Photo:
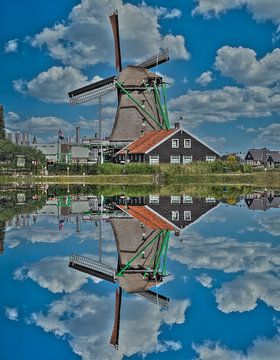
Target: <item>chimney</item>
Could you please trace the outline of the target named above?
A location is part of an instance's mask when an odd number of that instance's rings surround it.
[[[76,128],[76,144],[80,144],[80,128],[78,125]]]
[[[177,122],[173,125],[175,125],[175,129],[179,129],[181,127],[179,122]]]

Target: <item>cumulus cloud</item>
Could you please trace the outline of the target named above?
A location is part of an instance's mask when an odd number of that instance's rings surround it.
[[[12,39],[14,40],[9,40],[5,45],[5,47],[4,52],[7,53],[13,53],[17,52],[18,48],[18,39]]]
[[[66,295],[61,299],[53,302],[49,307],[47,314],[39,313],[33,313],[32,318],[34,323],[42,328],[47,332],[51,332],[58,336],[65,336],[68,340],[74,352],[80,355],[83,360],[89,360],[93,358],[108,359],[121,359],[125,356],[131,356],[137,353],[145,355],[152,352],[175,351],[181,349],[181,344],[172,340],[166,339],[162,341],[159,340],[160,329],[161,325],[165,324],[169,325],[182,324],[185,320],[185,312],[189,305],[189,300],[182,300],[174,301],[169,310],[161,310],[157,307],[147,303],[144,299],[132,296],[123,298],[120,327],[120,343],[118,353],[108,345],[113,325],[114,313],[114,305],[115,299],[114,294],[103,296],[99,296],[82,292],[77,292],[74,294]]]
[[[37,262],[21,268],[16,269],[14,273],[14,279],[22,281],[29,278],[38,283],[41,287],[45,288],[54,293],[60,293],[64,292],[71,293],[75,291],[80,289],[83,285],[87,283],[88,279],[92,279],[96,283],[100,282],[101,280],[78,271],[76,271],[68,267],[68,257],[47,257]]]
[[[221,14],[233,9],[244,7],[251,13],[254,19],[259,20],[270,20],[276,24],[280,24],[280,17],[279,0],[271,0],[267,1],[259,0],[196,0],[196,6],[192,13],[194,15],[202,15],[207,18],[219,16]]]
[[[221,72],[223,76],[231,77],[239,83],[247,85],[269,86],[280,82],[280,49],[278,48],[274,49],[271,53],[266,54],[263,58],[257,60],[257,55],[255,51],[249,48],[224,46],[217,51],[217,55],[215,61],[215,68]]]
[[[280,89],[276,87],[270,89],[265,87],[251,86],[247,88],[242,88],[231,86],[226,86],[221,89],[201,91],[190,91],[180,96],[169,101],[169,106],[172,120],[178,120],[181,116],[189,127],[197,126],[203,122],[215,122],[220,123],[234,120],[241,117],[250,118],[256,118],[260,117],[271,116],[273,112],[280,113]]]
[[[18,321],[18,315],[19,317],[18,310],[19,309],[15,308],[9,307],[5,307],[5,314],[7,318],[13,321]]]
[[[264,145],[268,146],[275,145],[277,145],[279,149],[280,142],[280,123],[273,123],[267,126],[268,127],[261,128],[258,136],[256,140],[256,143],[262,146]]]
[[[189,59],[189,54],[185,46],[185,40],[182,35],[162,34],[159,22],[161,18],[170,19],[181,16],[181,11],[177,9],[168,9],[148,6],[143,2],[137,6],[130,3],[124,4],[122,0],[108,0],[104,1],[92,0],[82,0],[81,3],[75,6],[70,13],[67,20],[61,23],[56,24],[50,28],[45,28],[31,39],[32,46],[37,47],[41,47],[46,46],[51,57],[60,61],[66,65],[70,65],[81,68],[88,65],[93,65],[102,62],[114,64],[114,51],[113,42],[108,15],[113,9],[118,9],[119,14],[120,34],[123,58],[127,61],[138,61],[157,53],[160,47],[169,47],[173,58],[178,58]],[[149,31],[145,31],[148,27]]]
[[[222,149],[227,140],[226,139],[226,138],[222,136],[220,137],[205,136],[207,137],[203,137],[203,141],[205,142],[211,146],[215,147],[217,149]]]
[[[246,353],[236,350],[232,350],[227,347],[222,345],[218,342],[206,341],[202,344],[193,344],[192,347],[196,352],[200,360],[213,360],[211,359],[223,360],[275,360],[280,352],[280,336],[277,335],[270,339],[264,338],[258,338],[254,340],[252,345],[247,349]]]
[[[92,82],[97,81],[101,79],[99,76],[95,76],[92,80],[88,79],[80,70],[76,69],[71,66],[63,67],[54,66],[45,71],[42,72],[29,82],[22,79],[14,80],[13,84],[16,91],[36,97],[45,102],[58,103],[69,103],[68,92],[77,88],[88,84]]]
[[[210,71],[205,71],[207,72],[203,72],[196,80],[196,84],[197,83],[203,86],[207,86],[208,84],[212,82],[213,78],[212,80],[212,72]]]
[[[213,279],[208,275],[205,273],[202,274],[196,277],[196,280],[203,286],[207,288],[211,288],[212,286]]]
[[[169,250],[169,257],[174,260],[186,265],[190,268],[199,268],[206,269],[221,270],[227,273],[234,273],[240,271],[244,271],[254,273],[259,273],[280,270],[280,265],[279,260],[280,250],[280,246],[273,246],[269,243],[265,242],[258,242],[248,241],[240,242],[234,239],[223,237],[218,237],[204,238],[194,231],[188,230],[188,241],[180,243],[172,237]]]
[[[267,273],[262,273],[254,274],[246,274],[230,282],[223,284],[221,288],[215,291],[216,301],[217,301],[219,310],[225,313],[250,311],[254,309],[257,305],[258,300],[261,300],[278,311],[280,311],[280,280],[277,276]]]

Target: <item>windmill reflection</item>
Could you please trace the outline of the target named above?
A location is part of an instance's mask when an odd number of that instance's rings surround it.
[[[171,233],[179,235],[181,229],[196,220],[211,209],[217,206],[216,200],[212,198],[208,201],[199,199],[194,200],[190,197],[167,197],[159,198],[154,196],[129,198],[122,196],[111,198],[107,206],[121,214],[107,218],[111,225],[113,230],[118,256],[115,269],[101,262],[101,255],[98,261],[78,255],[71,255],[69,263],[69,267],[97,277],[112,283],[119,284],[116,290],[115,311],[115,318],[110,343],[117,349],[119,344],[119,334],[122,300],[122,291],[136,294],[161,307],[168,307],[170,299],[150,289],[162,282],[168,276],[166,267],[169,242]],[[191,216],[192,208],[195,216]],[[200,209],[199,214],[196,209]]]

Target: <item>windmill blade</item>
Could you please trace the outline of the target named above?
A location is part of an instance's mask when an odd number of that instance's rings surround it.
[[[159,306],[164,308],[168,308],[169,306],[169,298],[166,297],[150,290],[149,290],[142,292],[138,292],[137,295],[141,296],[153,303]]]
[[[110,344],[115,348],[118,349],[119,344],[119,340],[120,320],[121,305],[122,299],[122,289],[120,286],[116,291],[115,311],[114,323],[110,340]]]
[[[149,69],[163,63],[168,61],[169,59],[169,49],[167,48],[165,49],[164,49],[157,54],[136,65],[136,66],[144,68]]]
[[[114,42],[115,52],[115,62],[116,70],[119,72],[121,72],[122,68],[121,56],[120,43],[119,28],[118,15],[118,11],[116,10],[111,14],[110,13],[109,17],[113,33]]]
[[[74,269],[91,275],[102,279],[110,282],[115,283],[115,270],[107,265],[101,262],[96,261],[93,259],[86,257],[78,255],[71,255],[69,258],[69,262],[68,266]]]
[[[77,104],[89,101],[94,99],[105,95],[109,93],[115,89],[114,81],[116,76],[112,76],[103,80],[95,82],[86,86],[79,88],[68,93],[70,104]]]

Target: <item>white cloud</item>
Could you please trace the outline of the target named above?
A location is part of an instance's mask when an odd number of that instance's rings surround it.
[[[197,83],[203,86],[207,86],[208,84],[212,82],[213,78],[212,77],[212,72],[210,71],[205,71],[207,72],[203,72],[196,80],[196,84]]]
[[[280,280],[278,277],[268,273],[259,273],[257,274],[246,274],[230,282],[223,284],[221,288],[215,291],[216,301],[217,301],[219,310],[225,313],[251,311],[257,306],[257,302],[261,300],[269,306],[273,307],[276,311],[280,311]]]
[[[17,52],[18,48],[18,39],[12,39],[14,40],[9,40],[5,45],[5,47],[4,52],[7,53],[13,53]]]
[[[251,13],[254,19],[259,20],[269,20],[279,25],[280,21],[280,15],[279,0],[270,0],[266,1],[260,0],[196,0],[197,5],[191,14],[196,15],[202,15],[207,18],[219,15],[233,9],[240,8],[246,6],[247,10]]]
[[[67,20],[62,23],[58,23],[51,28],[45,28],[31,39],[31,45],[39,47],[46,46],[51,57],[59,60],[66,65],[72,65],[80,68],[89,65],[93,65],[101,62],[114,63],[114,54],[113,39],[108,18],[108,14],[114,9],[118,9],[119,15],[120,33],[123,59],[127,61],[139,61],[152,55],[158,51],[160,47],[169,47],[173,58],[179,58],[188,59],[189,55],[185,47],[185,40],[183,36],[169,34],[165,35],[160,32],[161,28],[159,22],[161,18],[169,19],[179,17],[182,13],[177,9],[169,9],[148,6],[144,2],[137,6],[128,3],[124,4],[122,0],[107,0],[103,1],[93,0],[82,0],[80,4],[74,7],[70,13]]]
[[[280,114],[280,90],[277,86],[271,89],[264,87],[254,87],[242,88],[231,86],[226,86],[221,89],[201,91],[189,91],[185,94],[170,100],[169,103],[170,113],[172,120],[177,120],[182,116],[187,126],[192,127],[197,126],[205,121],[221,123],[234,120],[241,117],[248,118],[254,118],[270,116],[275,112]]]
[[[160,329],[161,325],[165,324],[169,325],[182,324],[185,320],[185,312],[190,304],[187,300],[180,300],[172,302],[170,309],[161,311],[157,306],[153,306],[140,297],[131,296],[123,298],[120,327],[120,343],[118,353],[108,345],[113,325],[114,313],[114,303],[115,299],[114,294],[103,296],[99,296],[82,292],[77,292],[73,294],[66,295],[61,299],[53,302],[50,306],[47,314],[37,313],[32,315],[33,322],[37,325],[41,327],[47,332],[51,332],[58,336],[64,336],[69,342],[74,352],[80,355],[83,360],[89,360],[93,358],[108,359],[121,359],[125,356],[132,356],[133,354],[140,353],[144,356],[153,352],[172,351],[176,351],[181,348],[181,344],[168,339],[161,341],[159,339]]]
[[[273,123],[265,127],[260,129],[260,132],[256,140],[256,142],[259,146],[263,146],[265,145],[270,147],[274,145],[277,145],[278,150],[279,149],[280,141],[280,123]]]
[[[60,67],[54,66],[49,69],[40,73],[37,77],[28,82],[22,79],[16,80],[14,82],[14,89],[24,94],[27,94],[36,97],[45,102],[58,103],[69,103],[68,92],[82,86],[89,84],[90,82],[100,80],[101,78],[96,76],[90,81],[81,71],[74,68],[70,66],[66,67]]]
[[[280,49],[276,48],[272,52],[267,54],[262,58],[258,60],[256,52],[250,48],[224,46],[217,51],[217,55],[215,61],[215,68],[220,71],[221,71],[222,75],[232,78],[238,82],[247,85],[269,86],[280,82]]]
[[[205,142],[211,146],[215,147],[217,149],[222,149],[227,140],[224,136],[219,137],[205,136],[207,137],[203,137],[203,141]]]
[[[64,292],[71,293],[79,289],[91,279],[97,283],[101,281],[100,279],[93,277],[78,271],[76,271],[68,267],[69,257],[47,257],[37,262],[21,268],[16,269],[14,273],[14,279],[22,281],[29,278],[38,283],[41,287],[46,288],[50,291],[54,293],[59,293]]]
[[[252,345],[247,349],[246,353],[236,350],[232,350],[224,346],[217,342],[205,341],[202,345],[193,344],[192,347],[196,352],[200,360],[265,360],[273,360],[277,359],[280,352],[280,336],[277,335],[270,339],[264,338],[258,338],[254,340]]]
[[[187,236],[188,241],[182,243],[178,242],[172,237],[169,250],[169,257],[174,260],[186,265],[190,268],[221,270],[227,273],[234,273],[240,271],[244,271],[252,273],[261,273],[271,271],[276,271],[280,270],[279,255],[280,257],[280,246],[273,246],[267,242],[240,241],[223,237],[204,238],[197,233],[188,229]]]
[[[201,285],[207,288],[211,288],[212,286],[213,279],[208,275],[205,273],[202,274],[196,277],[196,280],[201,283]]]
[[[7,318],[13,321],[18,321],[18,315],[19,317],[18,310],[19,309],[15,308],[9,307],[5,307],[5,314]]]

